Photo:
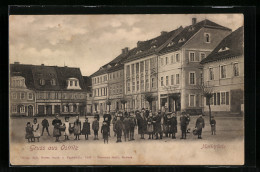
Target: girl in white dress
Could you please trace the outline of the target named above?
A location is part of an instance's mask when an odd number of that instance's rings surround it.
[[[69,121],[69,117],[65,117],[65,123],[64,124],[66,128],[65,127],[64,137],[65,135],[65,140],[70,140],[69,137],[70,134],[69,129],[70,125]]]
[[[34,138],[33,139],[34,142],[36,137],[38,142],[39,142],[39,139],[41,134],[39,128],[39,123],[37,122],[37,118],[34,118],[34,119],[32,126]]]

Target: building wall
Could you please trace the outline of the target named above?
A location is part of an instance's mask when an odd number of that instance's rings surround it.
[[[235,103],[240,102],[241,106],[241,110],[243,113],[244,99],[244,56],[238,56],[240,57],[236,57],[219,61],[212,62],[208,63],[205,64],[203,69],[204,77],[204,84],[211,88],[213,93],[220,93],[220,101],[221,99],[221,93],[226,93],[227,91],[229,95],[228,99],[229,103],[221,104],[221,101],[219,105],[216,102],[215,104],[214,97],[211,101],[211,108],[212,112],[224,112],[222,111],[228,112],[232,111],[231,106]],[[221,66],[222,66],[225,65],[226,67],[226,78],[221,78]],[[235,72],[234,71],[234,64],[238,63],[239,75],[240,76],[234,76]],[[209,71],[212,67],[214,75],[214,79],[210,78],[210,73]],[[233,89],[234,91],[238,90],[243,94],[241,95],[234,95]],[[204,111],[208,112],[208,106],[204,106]],[[237,97],[237,100],[232,98]],[[206,100],[204,100],[204,103],[206,103]]]

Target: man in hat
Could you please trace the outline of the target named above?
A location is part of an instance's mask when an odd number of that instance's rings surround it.
[[[205,125],[204,120],[202,116],[203,115],[199,115],[199,117],[196,121],[195,129],[196,128],[197,128],[198,138],[198,139],[202,139],[201,134],[202,136],[202,127],[203,129]]]
[[[129,136],[130,128],[130,120],[128,116],[129,115],[125,116],[124,121],[123,119],[123,123],[124,137],[126,142],[126,140],[127,138],[129,142],[130,140]]]
[[[134,137],[134,132],[136,124],[136,121],[135,116],[133,110],[130,114],[129,125],[130,123],[130,140],[135,140]]]
[[[182,112],[181,115],[180,119],[180,123],[181,127],[182,135],[181,139],[186,139],[186,135],[187,125],[187,119],[185,115],[187,114],[184,112]]]
[[[212,135],[214,135],[212,134],[216,135],[216,122],[214,118],[214,115],[213,117],[212,115],[211,120],[210,122]]]
[[[94,132],[94,140],[98,140],[98,134],[99,128],[99,124],[97,116],[96,117],[95,115],[94,120],[92,123],[92,128]]]
[[[119,116],[118,116],[116,121],[115,124],[115,130],[117,137],[117,141],[115,142],[122,142],[121,139],[123,127],[123,123]]]
[[[48,128],[49,127],[49,123],[47,119],[45,117],[42,121],[42,132],[41,136],[43,136],[44,130],[45,128],[48,134],[48,136],[50,136]]]
[[[141,136],[141,139],[145,139],[144,136],[144,135],[146,132],[146,120],[145,115],[145,111],[144,109],[140,112],[142,113],[137,113],[137,120],[138,130],[138,134],[142,135]]]

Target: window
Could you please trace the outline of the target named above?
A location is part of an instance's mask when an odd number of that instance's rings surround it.
[[[134,68],[134,64],[131,65],[132,74],[133,76],[135,72]]]
[[[174,75],[171,75],[171,85],[174,85]]]
[[[17,107],[16,106],[12,106],[12,111],[13,113],[17,113]]]
[[[20,87],[20,82],[21,81],[17,80],[17,86]]]
[[[132,91],[135,91],[135,82],[133,80],[132,85]]]
[[[190,107],[194,107],[195,105],[195,95],[190,95],[189,98],[189,105]]]
[[[190,75],[189,80],[191,85],[194,85],[195,83],[195,72],[190,72],[190,73],[189,77]]]
[[[221,78],[226,78],[226,66],[224,65],[222,66],[221,67]]]
[[[225,94],[225,92],[221,92],[221,104],[225,104],[226,99]]]
[[[102,83],[102,77],[100,77],[100,83]]]
[[[239,70],[238,63],[234,63],[233,66],[234,77],[235,76],[239,76]]]
[[[220,105],[220,93],[218,91],[217,96],[217,105]]]
[[[214,101],[214,105],[216,105],[217,101],[216,97],[217,98],[216,93],[215,92],[213,95]]]
[[[205,57],[206,56],[205,53],[200,53],[200,60],[203,60]]]
[[[161,58],[161,66],[165,65],[164,64],[164,60],[165,59]]]
[[[103,88],[101,88],[100,91],[100,95],[103,96]]]
[[[127,85],[127,90],[130,91],[130,82],[128,82]]]
[[[70,81],[70,86],[73,86],[73,81]]]
[[[21,105],[23,106],[20,106],[20,111],[21,113],[25,113],[25,106]]]
[[[205,33],[204,36],[205,37],[205,41],[206,43],[210,43],[210,34],[209,33]]]
[[[214,75],[213,68],[209,68],[209,80],[214,80]]]
[[[40,79],[40,85],[45,85],[45,80],[44,79]],[[19,85],[20,85],[20,84],[19,83]]]
[[[12,98],[15,99],[17,98],[17,94],[16,93],[12,93]]]
[[[226,105],[229,105],[229,92],[226,92]]]
[[[136,73],[139,73],[139,63],[136,63]]]
[[[161,77],[161,86],[163,86],[163,77]]]
[[[96,77],[95,80],[94,78],[95,82],[94,83],[96,84]]]
[[[176,62],[179,62],[180,61],[179,54],[176,54]]]
[[[21,99],[24,99],[25,97],[25,93],[21,93]]]
[[[28,99],[31,100],[33,99],[33,93],[29,93],[28,95]]]
[[[97,83],[99,83],[99,76],[97,79]]]
[[[169,64],[168,63],[168,57],[166,57],[165,60],[165,65]]]
[[[75,80],[75,86],[79,85],[78,84],[77,80],[76,82]]]
[[[194,62],[195,60],[195,53],[194,52],[190,52],[189,57],[190,62]]]
[[[137,81],[137,91],[139,91],[139,81]]]
[[[155,80],[156,79],[152,78],[152,83],[151,87],[154,88],[155,84]]]
[[[171,59],[171,63],[174,63],[174,56],[172,54]]]
[[[168,86],[169,85],[168,76],[166,76],[166,86]]]
[[[176,74],[176,84],[179,84],[179,74]]]
[[[51,79],[51,85],[54,85],[52,86],[56,85],[56,80],[55,79]]]

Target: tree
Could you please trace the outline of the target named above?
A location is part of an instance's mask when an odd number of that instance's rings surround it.
[[[109,99],[107,99],[106,103],[109,107],[109,111],[110,113],[111,100]]]
[[[152,109],[152,102],[156,100],[156,97],[153,96],[152,93],[148,92],[146,93],[145,94],[145,100],[149,102],[149,107],[151,111]]]

